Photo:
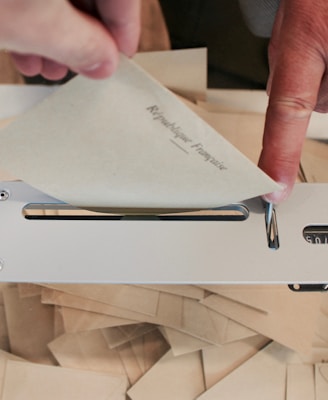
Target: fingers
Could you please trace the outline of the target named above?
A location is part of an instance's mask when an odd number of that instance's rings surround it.
[[[11,56],[15,64],[17,69],[24,75],[30,77],[41,74],[45,78],[51,80],[58,80],[62,79],[66,76],[68,72],[68,68],[65,66],[57,63],[48,59],[45,59],[39,56],[27,55],[23,55],[16,53],[11,53]]]
[[[28,55],[20,55],[22,54],[11,52],[11,56],[19,72],[28,77],[34,76],[40,74],[41,74],[42,68],[42,59],[40,56]]]
[[[263,140],[263,147],[259,162],[259,166],[275,180],[282,184],[283,191],[266,195],[265,199],[274,203],[278,203],[287,198],[292,189],[298,173],[303,143],[312,111],[316,109],[320,111],[327,110],[328,90],[327,78],[325,74],[327,60],[326,41],[328,37],[328,3],[323,0],[301,0],[281,0],[279,9],[273,31],[269,51],[270,77],[268,84],[269,104],[267,111]]]
[[[96,2],[100,17],[114,38],[120,50],[125,54],[131,57],[137,50],[140,33],[140,22],[141,4],[140,0],[96,0]]]
[[[44,35],[40,35],[39,40],[35,39],[34,51],[32,53],[39,54],[60,64],[65,65],[72,70],[93,78],[103,78],[112,74],[116,68],[118,60],[118,54],[117,47],[111,35],[98,20],[86,14],[79,11],[73,7],[66,1],[61,0],[56,2],[61,4],[54,6],[52,12],[47,12],[43,9],[49,5],[47,4],[40,9],[42,21],[41,25],[47,24],[49,32]]]
[[[14,59],[20,70],[29,75],[40,72],[52,77],[62,75],[65,67],[74,71],[93,78],[103,78],[112,74],[116,68],[118,61],[118,50],[131,54],[135,51],[138,41],[139,24],[138,15],[138,0],[103,1],[100,10],[104,10],[107,27],[96,18],[81,11],[65,0],[29,0],[28,5],[25,0],[0,0],[1,13],[0,18],[0,46],[15,52]],[[21,57],[31,53],[32,57]]]
[[[311,114],[315,107],[322,78],[325,68],[325,64],[320,55],[305,48],[301,51],[290,46],[286,46],[279,51],[275,64],[270,93],[269,104],[267,111],[263,142],[263,148],[259,162],[259,166],[275,180],[281,183],[284,189],[280,192],[265,196],[266,200],[275,203],[283,201],[290,193],[295,182],[298,172],[302,148]]]

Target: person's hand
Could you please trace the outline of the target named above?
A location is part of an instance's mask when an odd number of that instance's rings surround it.
[[[328,0],[281,0],[272,35],[269,52],[270,75],[268,84],[269,104],[267,111],[262,153],[258,165],[275,180],[285,186],[282,191],[264,196],[265,199],[274,203],[278,203],[285,199],[290,194],[297,176],[303,143],[312,111],[328,112],[328,83],[326,70],[328,62]]]
[[[140,29],[140,0],[76,0],[72,2],[65,0],[0,0],[0,49],[5,49],[11,52],[16,66],[21,73],[27,76],[42,74],[45,78],[55,80],[63,78],[69,69],[89,77],[98,79],[108,77],[115,71],[118,61],[118,51],[130,56],[135,53],[138,44]],[[88,12],[96,11],[97,17]]]

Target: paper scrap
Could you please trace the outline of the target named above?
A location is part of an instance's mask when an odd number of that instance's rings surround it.
[[[315,399],[318,400],[326,400],[327,396],[328,386],[328,364],[327,364],[320,363],[315,365],[315,380],[316,392]]]
[[[204,391],[204,386],[200,353],[196,352],[176,357],[175,358],[170,351],[137,382],[128,392],[129,397],[133,400],[152,400],[155,398],[158,400],[176,399],[183,400],[193,400],[198,395]]]
[[[65,292],[71,294],[93,300],[99,301],[99,302],[130,310],[135,310],[141,313],[152,315],[156,314],[159,298],[159,292],[154,290],[132,285],[118,285],[95,284],[78,285],[72,284],[50,284],[44,286],[60,290]]]
[[[117,327],[113,327],[102,329],[102,333],[104,337],[109,348],[113,349],[119,346],[132,340],[142,336],[157,328],[153,324],[142,323],[138,324],[128,325]]]
[[[93,330],[95,331],[82,332],[74,334],[64,334],[48,344],[48,346],[56,359],[62,367],[81,369],[118,375],[125,375],[125,373],[121,360],[117,351],[109,349],[105,340],[102,334],[99,330]]]
[[[253,400],[261,400],[264,398],[267,400],[285,400],[286,386],[286,365],[294,356],[292,351],[276,343],[272,343],[259,352],[220,381],[198,398],[198,400],[228,400],[232,399],[237,400],[244,400],[246,392],[249,398]]]
[[[8,360],[7,364],[3,391],[2,400],[24,400],[28,398],[36,400],[47,399],[47,400],[70,399],[88,400],[92,398],[100,400],[124,400],[127,382],[125,377],[120,377],[112,375],[79,370],[69,369]]]
[[[163,326],[160,329],[160,330],[170,346],[174,356],[178,356],[184,354],[193,352],[204,349],[204,348],[213,347],[209,342],[199,339],[186,333],[181,332],[177,330]]]
[[[193,49],[183,49],[164,51],[155,51],[135,54],[134,61],[149,73],[166,87],[179,94],[192,100],[204,100],[206,96],[207,82],[207,48],[195,48]]]
[[[301,298],[296,293],[289,290],[287,286],[273,288],[269,286],[265,291],[261,286],[250,288],[242,287],[231,290],[226,290],[221,285],[220,293],[225,296],[212,294],[203,300],[202,303],[212,309],[258,332],[298,351],[305,353],[310,351],[315,333],[315,328],[320,308],[322,297],[320,293],[304,293]],[[256,308],[244,304],[241,302],[247,302]],[[260,307],[265,308],[264,310],[259,310]]]
[[[55,304],[63,306],[82,309],[102,314],[106,314],[116,316],[122,318],[128,318],[137,321],[169,326],[196,337],[214,344],[221,344],[255,335],[254,331],[231,320],[223,315],[204,306],[195,300],[167,293],[160,292],[157,313],[156,317],[129,310],[123,309],[80,297],[75,296],[58,291],[53,291],[46,289],[43,293],[43,301],[49,304]]]
[[[30,361],[48,364],[54,364],[54,360],[50,352],[47,347],[47,344],[54,339],[54,312],[53,307],[41,304],[41,296],[36,296],[25,298],[19,298],[18,288],[8,288],[3,291],[4,298],[5,312],[7,320],[10,348],[13,353]]]
[[[202,350],[202,356],[206,388],[209,389],[226,376],[228,375],[248,359],[253,356],[262,348],[269,343],[270,339],[260,335],[256,335],[256,336],[231,343],[226,344],[220,347],[212,346]]]
[[[213,112],[238,113],[242,112],[249,113],[259,113],[264,115],[266,111],[268,103],[268,97],[265,90],[223,89],[209,89],[207,92],[207,102],[201,102],[197,103],[207,110]],[[307,137],[317,139],[327,139],[327,134],[328,118],[326,113],[313,112],[311,118],[307,132]]]
[[[313,365],[299,364],[290,364],[287,368],[287,383],[286,400],[315,400],[315,393],[314,370]]]

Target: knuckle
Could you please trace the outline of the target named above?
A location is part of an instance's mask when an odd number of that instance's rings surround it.
[[[283,120],[308,119],[316,106],[310,102],[306,100],[301,98],[286,97],[284,98],[269,100],[268,111]]]

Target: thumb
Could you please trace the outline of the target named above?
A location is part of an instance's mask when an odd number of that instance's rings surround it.
[[[52,60],[59,64],[64,65],[76,72],[95,78],[103,78],[112,74],[116,68],[118,61],[118,52],[116,44],[109,31],[95,18],[78,10],[65,0],[53,0],[49,1],[39,0],[30,1],[28,7],[24,4],[25,8],[23,13],[17,12],[17,8],[23,0],[12,0],[16,7],[8,7],[1,13],[0,22],[5,33],[1,41],[7,49],[22,54],[31,54]],[[11,27],[4,26],[8,20]]]

